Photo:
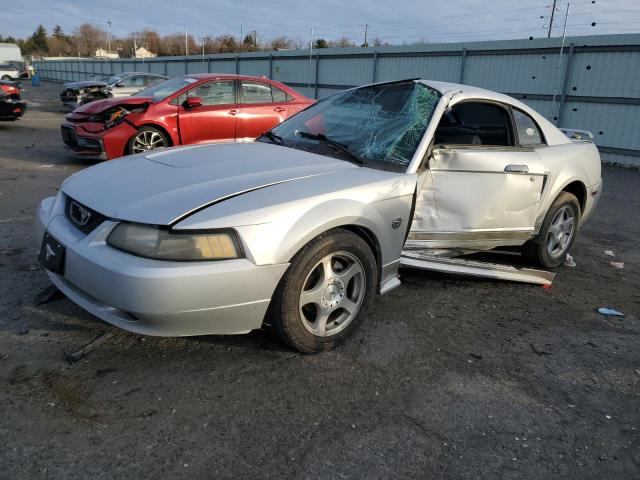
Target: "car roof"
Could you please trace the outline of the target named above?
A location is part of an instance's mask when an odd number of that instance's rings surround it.
[[[537,123],[542,129],[548,144],[557,144],[570,143],[570,140],[553,124],[542,115],[526,104],[508,95],[477,87],[468,85],[422,79],[414,80],[435,89],[444,95],[455,93],[455,102],[470,99],[476,99],[493,101],[513,106],[525,112],[535,119]]]
[[[133,72],[127,72],[115,73],[111,75],[114,76],[122,76],[139,75],[143,74],[145,75],[160,76],[164,77],[166,75],[152,72],[141,72],[135,71]]]
[[[244,75],[228,73],[196,73],[192,74],[185,74],[184,76],[200,79],[212,79],[219,78],[238,79],[257,80],[280,83],[270,79],[265,76],[256,76]]]

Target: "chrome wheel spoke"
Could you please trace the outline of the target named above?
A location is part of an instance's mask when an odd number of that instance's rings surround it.
[[[357,311],[359,307],[359,304],[355,302],[348,298],[346,298],[341,302],[340,307],[342,308],[350,315],[354,315]]]
[[[334,335],[342,330],[356,317],[364,299],[366,280],[363,267],[357,257],[350,253],[344,252],[335,252],[325,256],[310,270],[303,284],[303,288],[299,296],[299,311],[304,327],[314,335],[323,337]]]
[[[572,206],[566,204],[555,215],[548,229],[547,240],[547,251],[550,256],[556,258],[565,253],[570,244],[574,234],[575,228],[575,212]]]
[[[349,281],[358,273],[361,271],[357,264],[353,263],[354,264],[349,265],[343,270],[334,274],[334,276],[342,280],[345,285],[348,285]]]
[[[319,283],[319,284],[308,290],[302,290],[300,297],[300,306],[303,307],[309,304],[315,304],[319,306],[321,305],[321,298],[324,285],[323,283]]]
[[[311,326],[315,334],[321,336],[326,336],[326,330],[328,318],[332,311],[328,309],[319,309],[318,314],[314,322]]]

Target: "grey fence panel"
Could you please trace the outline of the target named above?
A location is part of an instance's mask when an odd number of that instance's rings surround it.
[[[365,58],[333,58],[325,60],[321,58],[318,73],[318,79],[320,84],[342,85],[359,85],[372,83],[372,58],[363,57]],[[314,73],[314,67],[313,62],[307,62],[307,68],[301,66],[300,68],[306,71],[308,80]]]
[[[236,69],[236,63],[235,59],[231,60],[225,60],[216,60],[211,62],[210,72],[215,73],[235,73]]]
[[[293,83],[308,84],[311,78],[311,83],[314,83],[312,78],[314,75],[314,60],[310,61],[308,54],[304,57],[296,58],[273,58],[273,79],[286,83]]]
[[[165,74],[165,66],[164,62],[149,62],[150,72],[158,74]]]
[[[261,60],[239,60],[239,74],[245,75],[260,76],[269,76],[269,59],[264,60],[260,59]]]
[[[570,80],[570,93],[585,96],[608,96],[640,98],[640,51],[630,52],[610,52],[603,52],[578,54],[574,56]],[[576,87],[575,92],[572,87]]]
[[[561,40],[557,38],[529,40],[491,41],[378,48],[324,49],[310,51],[288,51],[179,57],[163,57],[141,60],[122,59],[105,61],[82,59],[46,60],[36,61],[35,65],[44,80],[65,81],[78,80],[130,71],[145,71],[173,76],[203,72],[236,73],[269,77],[288,84],[310,98],[322,98],[349,87],[375,82],[416,77],[474,85],[509,94],[523,101],[560,126],[591,130],[605,160],[640,165],[640,136],[636,131],[640,116],[640,34],[625,34],[567,38],[560,58]]]
[[[189,74],[202,73],[207,73],[208,71],[208,62],[206,61],[202,62],[204,61],[196,62],[192,61],[187,63],[187,73]]]
[[[378,57],[377,61],[376,76],[375,81],[387,81],[410,78],[427,78],[440,81],[455,82],[459,81],[460,68],[462,55],[458,52],[451,56],[431,57]],[[373,81],[372,77],[369,81]]]
[[[175,62],[166,62],[166,74],[170,77],[178,76],[185,74],[185,64],[183,61]]]

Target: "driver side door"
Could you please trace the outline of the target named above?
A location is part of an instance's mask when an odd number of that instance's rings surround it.
[[[182,145],[215,141],[235,141],[236,137],[237,115],[236,88],[234,79],[212,81],[199,84],[177,98],[179,130]],[[194,107],[186,107],[184,101],[189,97],[199,97],[202,101],[202,105]]]
[[[520,145],[510,107],[493,102],[466,100],[451,107],[443,116],[435,133],[434,146],[427,168],[419,173],[418,188],[414,218],[407,242],[408,248],[436,249],[485,250],[499,246],[520,245],[533,235],[535,222],[541,201],[545,177],[543,165],[535,147],[530,145]]]

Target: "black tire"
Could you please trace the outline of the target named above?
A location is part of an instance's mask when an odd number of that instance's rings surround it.
[[[273,327],[283,341],[293,348],[305,353],[313,353],[331,349],[352,334],[367,313],[373,300],[378,279],[377,267],[375,257],[368,244],[359,236],[345,229],[335,229],[321,235],[310,242],[297,253],[280,283],[272,300],[271,311]],[[327,327],[326,336],[316,335],[309,330],[310,324],[304,309],[312,305],[311,311],[317,305],[312,303],[302,306],[300,298],[304,288],[318,270],[323,268],[322,261],[332,254],[336,257],[329,257],[332,265],[340,267],[341,257],[349,261],[358,259],[351,264],[361,269],[362,274],[358,273],[340,287],[345,299],[362,295],[359,305],[354,314],[347,318],[342,326],[338,322],[340,317],[350,312],[341,310],[342,297],[329,307],[336,308],[331,315],[335,314],[334,320],[326,322]],[[328,287],[314,289],[323,292],[321,296],[324,301]],[[330,333],[330,327],[336,329],[335,333]],[[342,272],[339,270],[334,274],[339,276]],[[348,270],[345,262],[344,271]],[[317,310],[318,317],[321,311]],[[359,286],[354,286],[357,281]]]
[[[165,133],[161,130],[157,128],[150,126],[141,126],[137,131],[130,139],[127,144],[126,150],[126,154],[143,153],[136,151],[134,144],[137,138],[142,134],[155,134],[159,135],[162,139],[162,145],[155,148],[148,149],[150,151],[159,148],[171,146],[170,140]]]
[[[5,75],[0,79],[7,81],[13,80],[12,79],[9,75]]]
[[[538,266],[546,268],[553,268],[563,264],[567,255],[576,239],[580,223],[581,213],[580,205],[575,195],[568,192],[562,191],[552,204],[542,224],[538,235],[524,244],[522,248],[523,256],[529,261]],[[561,249],[560,253],[552,256],[548,247],[551,225],[559,211],[566,207],[573,211],[574,219],[573,229],[569,240],[565,247]]]

